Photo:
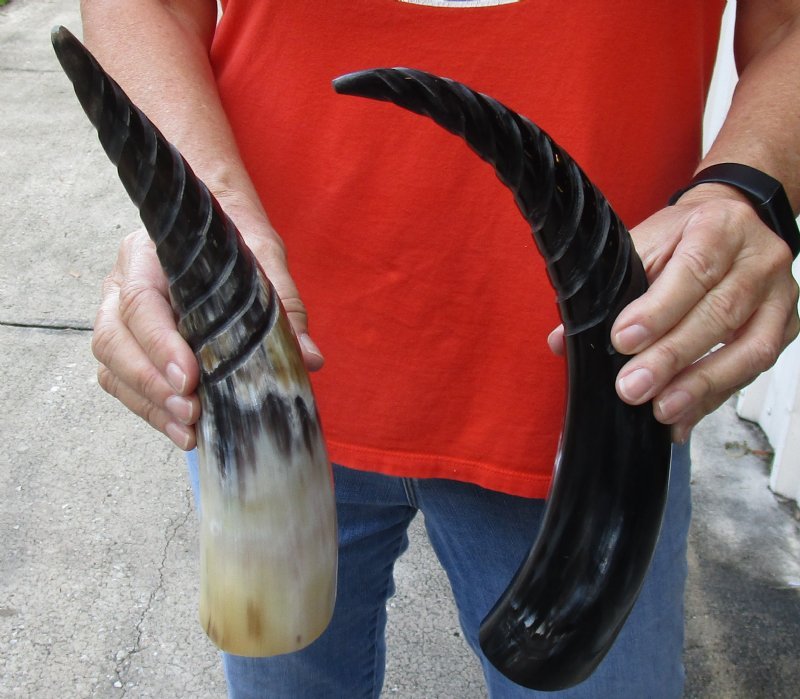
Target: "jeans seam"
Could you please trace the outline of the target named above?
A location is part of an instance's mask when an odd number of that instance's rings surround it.
[[[370,633],[372,638],[373,656],[372,662],[369,699],[376,699],[379,697],[381,688],[376,686],[378,655],[376,651],[378,639],[378,619],[381,612],[379,607],[373,618],[372,627]],[[399,552],[403,545],[403,539],[406,530],[403,530],[404,534],[401,535],[395,547],[392,557],[392,562],[389,568],[389,574],[386,579],[386,583],[382,589],[383,606],[384,614],[386,613],[385,606],[388,599],[388,591],[390,587],[393,576],[394,565],[399,555]],[[384,655],[384,665],[385,663],[385,653]],[[384,639],[385,637],[385,628],[384,630]]]
[[[415,485],[415,479],[411,478],[404,478],[401,479],[404,491],[409,505],[415,509],[419,510]]]

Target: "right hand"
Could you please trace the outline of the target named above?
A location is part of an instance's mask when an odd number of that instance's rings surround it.
[[[190,348],[177,331],[176,321],[168,299],[168,284],[157,257],[154,244],[143,229],[126,236],[121,245],[115,265],[102,284],[102,300],[96,316],[92,345],[93,354],[99,362],[98,381],[103,389],[168,437],[184,451],[196,446],[195,424],[200,416],[200,404],[196,391],[199,379],[199,366]],[[306,311],[288,271],[282,244],[274,233],[267,236],[251,237],[247,242],[280,296],[301,346],[307,368],[311,371],[321,368],[324,359],[308,335]]]

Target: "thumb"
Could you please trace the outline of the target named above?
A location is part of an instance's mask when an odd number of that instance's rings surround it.
[[[322,368],[324,362],[324,358],[317,346],[308,333],[304,332],[297,336],[301,348],[302,354],[306,367],[309,371],[316,371]]]
[[[298,339],[304,362],[308,371],[316,371],[322,368],[324,361],[324,357],[308,332],[308,319],[305,307],[292,280],[288,276],[277,282],[272,282],[276,289],[295,335]]]
[[[308,371],[316,371],[322,368],[324,361],[323,355],[311,337],[308,330],[308,317],[306,309],[298,290],[287,268],[285,258],[282,254],[270,256],[262,254],[260,261],[265,274],[272,284],[280,299],[294,333],[299,343],[305,365]],[[253,250],[257,257],[261,251]]]
[[[260,265],[265,275],[277,292],[295,335],[298,340],[307,371],[317,371],[323,367],[324,357],[309,334],[307,312],[298,290],[289,272],[283,242],[268,222],[262,209],[255,213],[249,208],[240,208],[235,204],[228,206],[228,212],[234,219],[239,229],[251,233],[242,236]]]

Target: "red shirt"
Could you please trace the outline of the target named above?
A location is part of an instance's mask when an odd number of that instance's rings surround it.
[[[393,0],[228,0],[211,52],[222,98],[247,166],[274,226],[286,243],[291,271],[309,311],[311,333],[326,357],[326,367],[313,378],[332,461],[351,467],[410,477],[452,478],[517,495],[544,497],[548,489],[563,416],[565,367],[547,348],[546,335],[559,323],[554,295],[529,232],[508,191],[461,141],[426,119],[387,104],[334,94],[329,83],[339,74],[366,68],[403,65],[450,77],[490,95],[537,123],[575,158],[630,227],[664,205],[670,193],[688,179],[700,156],[702,110],[716,51],[723,0],[684,0],[667,3],[527,0],[491,7],[432,7]]]

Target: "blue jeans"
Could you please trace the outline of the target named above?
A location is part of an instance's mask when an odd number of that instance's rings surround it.
[[[508,681],[482,656],[477,639],[480,622],[503,591],[532,544],[543,515],[544,502],[495,493],[472,485],[446,480],[401,479],[334,466],[340,541],[338,594],[333,619],[325,633],[309,647],[296,653],[270,658],[247,658],[223,654],[230,699],[345,699],[378,698],[384,679],[386,603],[394,591],[393,566],[408,545],[407,528],[418,511],[422,511],[431,543],[450,580],[465,638],[481,662],[490,698],[499,699],[544,697],[559,698],[667,699],[681,696],[684,678],[682,659],[683,633],[683,596],[687,570],[686,545],[690,514],[689,462],[688,447],[676,447],[665,522],[651,569],[633,611],[610,652],[590,678],[573,689],[554,693],[529,691]],[[190,454],[190,466],[195,484],[196,464]]]

